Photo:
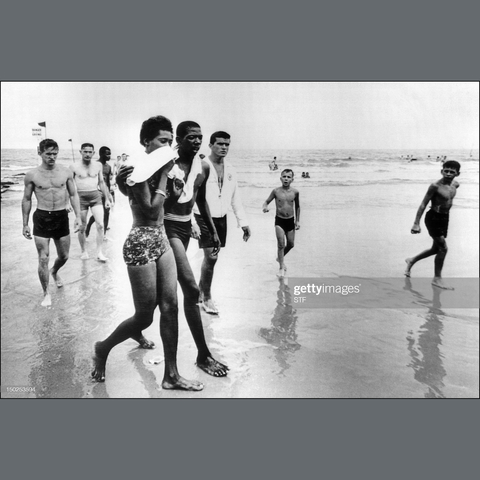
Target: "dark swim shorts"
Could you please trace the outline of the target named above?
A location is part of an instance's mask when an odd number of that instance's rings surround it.
[[[449,213],[439,213],[432,209],[430,209],[427,213],[425,217],[425,224],[429,233],[431,237],[438,237],[442,236],[446,238],[448,229],[449,219]]]
[[[195,219],[197,223],[200,228],[201,235],[199,239],[199,248],[211,248],[215,246],[213,242],[213,238],[208,229],[206,224],[201,215],[195,214]],[[218,236],[220,241],[221,247],[225,247],[226,242],[227,230],[227,217],[226,215],[222,217],[212,217]]]
[[[80,210],[88,210],[88,208],[98,205],[102,205],[102,195],[100,191],[96,190],[92,191],[79,191],[78,193],[80,201]]]
[[[191,235],[192,225],[190,220],[186,221],[187,222],[164,219],[164,223],[167,236],[169,239],[174,238],[180,239],[184,246],[185,250],[187,250],[189,242]]]
[[[295,222],[294,217],[289,218],[287,219],[276,216],[275,219],[275,226],[277,226],[281,227],[284,231],[286,233],[290,231],[295,229]]]
[[[70,235],[68,214],[67,210],[49,211],[41,210],[37,209],[32,216],[33,222],[33,235],[38,237],[58,239]]]
[[[163,225],[158,226],[147,226],[133,227],[124,243],[123,250],[123,254],[124,260],[127,266],[137,266],[144,265],[155,261],[171,248]]]

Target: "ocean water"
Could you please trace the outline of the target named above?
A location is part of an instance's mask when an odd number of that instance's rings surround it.
[[[295,176],[294,186],[299,189],[317,189],[321,187],[356,187],[361,186],[372,187],[372,197],[378,196],[374,187],[388,186],[390,191],[396,185],[426,185],[440,178],[441,163],[436,161],[438,157],[446,155],[448,160],[457,160],[462,164],[461,175],[458,180],[462,185],[473,186],[476,194],[469,198],[462,198],[461,206],[465,208],[478,208],[479,162],[479,152],[463,150],[421,151],[412,153],[398,150],[274,150],[255,151],[238,150],[232,148],[227,158],[237,169],[240,187],[251,187],[255,189],[269,189],[278,186],[280,172],[285,168],[293,169]],[[39,157],[33,149],[1,149],[1,172],[2,182],[14,182],[9,189],[16,191],[23,189],[22,177],[25,172],[39,164]],[[69,165],[73,162],[71,152],[60,151],[57,162],[63,165]],[[270,172],[267,164],[276,156],[279,170]],[[409,163],[406,157],[414,154],[415,161]],[[309,172],[310,178],[306,179],[301,176],[302,172]],[[403,195],[397,195],[397,201],[404,204]],[[322,207],[335,207],[330,203]],[[247,205],[250,199],[245,198]]]

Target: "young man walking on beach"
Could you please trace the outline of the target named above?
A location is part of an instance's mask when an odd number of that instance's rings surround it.
[[[41,164],[36,168],[26,173],[24,181],[25,187],[22,201],[23,231],[23,236],[31,241],[32,235],[28,224],[32,203],[32,193],[35,193],[37,201],[37,209],[33,215],[33,235],[38,253],[38,275],[43,289],[44,299],[40,305],[47,307],[51,305],[51,295],[49,289],[49,274],[51,274],[58,288],[64,287],[58,272],[68,259],[70,246],[70,234],[66,198],[67,191],[76,217],[74,227],[76,231],[82,228],[79,200],[75,187],[72,172],[66,167],[57,165],[58,145],[54,140],[46,139],[39,143],[38,153],[41,158]],[[54,240],[57,252],[57,257],[52,268],[48,269],[50,239]]]
[[[453,204],[453,200],[459,187],[459,183],[454,178],[460,175],[460,163],[453,160],[444,162],[441,170],[442,178],[430,185],[425,196],[418,209],[414,223],[411,230],[411,234],[417,234],[421,232],[420,223],[421,218],[429,202],[431,202],[431,207],[425,217],[425,224],[429,233],[433,240],[432,246],[414,257],[406,259],[407,267],[405,271],[405,276],[410,277],[411,269],[416,262],[425,258],[435,255],[434,268],[434,277],[432,281],[432,285],[444,289],[453,289],[443,284],[442,273],[444,261],[448,250],[445,238],[447,237],[449,218],[449,211]]]
[[[249,240],[251,233],[239,193],[235,169],[225,159],[229,149],[231,138],[227,132],[217,131],[211,135],[209,147],[212,153],[204,160],[209,166],[210,171],[206,186],[206,198],[215,227],[220,241],[221,247],[225,247],[227,231],[227,212],[230,205],[231,205],[237,220],[238,226],[242,228],[244,242]],[[211,288],[215,265],[219,256],[212,254],[215,248],[212,237],[201,215],[197,206],[194,206],[194,212],[193,237],[199,239],[199,246],[204,252],[204,258],[201,269],[201,276],[199,284],[201,306],[208,314],[219,314],[218,309],[211,297]]]
[[[102,169],[103,177],[109,196],[110,205],[113,206],[113,195],[111,183],[112,174],[112,170],[111,166],[107,163],[111,157],[111,151],[107,146],[102,146],[99,151],[99,158],[98,162],[102,163]],[[106,233],[108,229],[109,218],[110,214],[110,208],[106,208],[105,204],[107,200],[102,192],[103,215],[104,239],[106,239]],[[95,221],[93,214],[89,220],[85,230],[85,236],[88,237],[92,226]]]
[[[211,376],[220,377],[226,376],[229,368],[213,358],[206,344],[200,310],[198,305],[199,297],[199,288],[195,280],[186,252],[192,232],[191,217],[193,206],[196,202],[212,237],[214,246],[212,254],[218,253],[220,243],[206,200],[205,185],[210,172],[208,164],[200,159],[198,154],[203,138],[200,126],[194,121],[185,121],[178,125],[176,131],[176,139],[178,146],[178,159],[169,174],[169,179],[167,183],[167,197],[164,204],[164,225],[169,242],[174,254],[177,270],[178,279],[184,296],[184,312],[198,351],[196,365]],[[134,168],[127,166],[121,169],[117,178],[117,183],[121,192],[125,193],[125,181]]]
[[[263,205],[263,213],[269,212],[268,205],[274,198],[276,203],[275,231],[277,240],[277,260],[279,264],[279,278],[284,277],[287,269],[284,260],[285,255],[294,247],[295,230],[300,229],[300,209],[299,192],[290,186],[294,179],[294,172],[290,169],[286,169],[281,172],[281,179],[282,186],[273,190]]]
[[[97,162],[92,163],[92,159],[94,154],[94,146],[90,143],[83,143],[80,152],[82,158],[81,162],[73,164],[70,167],[73,173],[80,201],[80,208],[82,221],[82,225],[85,227],[89,207],[95,220],[97,229],[97,236],[96,240],[97,248],[97,259],[102,262],[106,262],[107,258],[103,254],[102,247],[104,235],[102,195],[104,195],[106,209],[110,209],[110,195],[104,182],[102,165]],[[78,231],[78,237],[82,253],[80,259],[85,260],[89,258],[86,248],[86,240],[84,229]]]

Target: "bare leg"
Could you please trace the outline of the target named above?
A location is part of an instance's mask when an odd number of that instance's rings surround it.
[[[405,259],[405,261],[407,265],[405,272],[404,271],[405,276],[410,277],[411,272],[411,268],[412,268],[414,264],[421,260],[429,257],[438,253],[438,246],[437,244],[434,239],[434,241],[431,248],[424,251],[414,257]]]
[[[211,286],[214,272],[214,268],[218,258],[218,255],[212,255],[213,249],[209,247],[204,249],[204,258],[201,270],[201,276],[199,284],[200,293],[203,303],[203,308],[207,313],[218,314],[218,310],[211,297]]]
[[[38,255],[38,274],[41,285],[43,290],[44,296],[41,306],[51,306],[51,297],[49,289],[49,271],[48,267],[49,259],[49,245],[50,239],[36,236],[34,236],[35,244],[37,249]]]
[[[279,264],[279,271],[278,276],[283,278],[284,274],[284,268],[285,266],[284,261],[285,239],[285,232],[280,226],[276,225],[275,228],[275,232],[277,240],[277,260]]]
[[[184,296],[184,309],[186,318],[195,343],[198,351],[197,362],[197,366],[206,372],[213,376],[227,376],[228,367],[217,361],[213,358],[207,346],[204,334],[200,311],[198,304],[199,293],[199,289],[197,285],[186,254],[184,246],[179,238],[170,238],[169,240],[173,250],[177,267],[178,280],[181,286]]]
[[[110,212],[110,209],[105,208],[105,198],[103,198],[103,205],[104,215],[103,219],[104,229],[104,234],[105,236],[108,228]]]
[[[94,215],[97,231],[96,241],[97,251],[97,260],[104,262],[108,260],[104,255],[102,250],[103,244],[104,233],[103,214],[103,207],[99,205],[95,205],[95,206],[91,208],[93,217]]]
[[[164,377],[162,383],[162,388],[167,389],[176,389],[194,391],[198,391],[203,389],[203,384],[196,381],[187,380],[180,376],[177,367],[178,325],[177,282],[176,267],[173,252],[170,250],[157,260],[157,297],[160,310],[160,332],[164,349],[165,363],[165,368]]]
[[[81,210],[81,214],[82,226],[84,228],[80,228],[77,235],[78,235],[78,239],[79,241],[82,254],[81,255],[81,259],[87,259],[89,258],[88,253],[86,250],[86,239],[84,231],[85,225],[86,227],[86,222],[88,211],[89,210]]]
[[[101,382],[105,381],[105,367],[108,355],[112,348],[127,339],[132,338],[138,341],[145,338],[140,332],[152,324],[153,318],[153,314],[157,304],[156,281],[156,263],[151,263],[141,266],[131,266],[127,267],[133,294],[135,309],[134,315],[120,324],[108,338],[95,344],[93,360],[94,364],[93,370],[91,374],[94,380]],[[141,342],[139,346],[143,346]]]
[[[57,287],[59,288],[63,287],[63,282],[58,274],[58,270],[66,263],[69,257],[70,241],[70,235],[58,239],[54,239],[58,256],[57,257],[52,268],[51,267],[50,272],[54,280]]]
[[[85,229],[85,237],[88,237],[90,233],[91,228],[95,222],[93,215],[91,215],[88,221],[87,225]]]
[[[445,237],[435,237],[434,240],[438,247],[438,252],[435,257],[434,264],[434,278],[431,285],[444,289],[451,290],[455,289],[453,287],[445,285],[442,278],[442,271],[445,259],[448,249],[446,242]]]
[[[291,249],[294,248],[295,233],[294,229],[287,232],[286,235],[287,242],[286,246],[284,250],[284,257],[288,254]],[[286,271],[286,267],[284,263],[284,271]]]

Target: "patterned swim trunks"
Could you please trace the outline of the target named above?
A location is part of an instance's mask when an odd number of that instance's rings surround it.
[[[124,260],[127,266],[138,266],[147,264],[155,261],[171,248],[163,225],[157,226],[147,226],[133,227],[130,232],[123,246],[123,254]]]

